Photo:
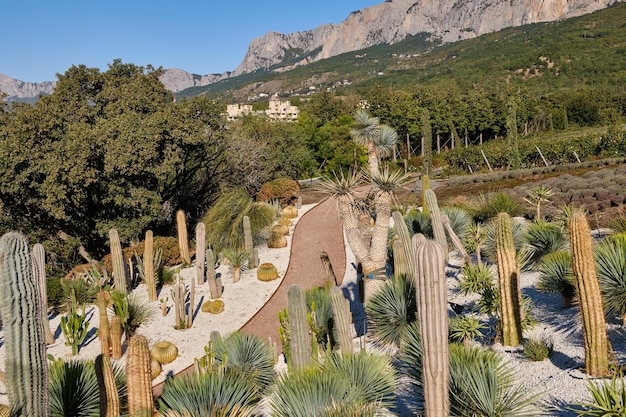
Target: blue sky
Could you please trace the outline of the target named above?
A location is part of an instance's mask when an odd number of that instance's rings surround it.
[[[270,31],[288,33],[313,29],[321,24],[342,22],[352,11],[380,3],[384,0],[293,0],[289,1],[269,0],[203,0],[106,0],[4,0],[0,6],[2,38],[0,49],[0,73],[27,82],[56,81],[56,73],[63,73],[73,65],[84,65],[106,71],[110,62],[119,57],[123,62],[144,66],[150,64],[155,67],[178,68],[201,75],[234,70],[244,58],[250,41]]]

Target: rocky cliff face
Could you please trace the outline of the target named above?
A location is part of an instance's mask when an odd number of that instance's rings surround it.
[[[9,101],[30,99],[35,98],[43,94],[51,94],[57,82],[52,81],[37,83],[33,83],[25,82],[0,74],[0,93],[6,94]]]
[[[383,3],[353,12],[340,24],[323,25],[309,31],[284,34],[272,32],[253,40],[243,61],[232,75],[238,75],[261,69],[307,64],[318,60],[384,43],[392,44],[419,33],[429,33],[445,42],[450,42],[471,38],[505,28],[533,23],[551,21],[587,14],[625,0],[419,0],[387,0]]]
[[[220,74],[200,75],[192,74],[180,69],[172,68],[174,69],[166,69],[159,79],[169,91],[176,92],[192,87],[198,87],[211,84],[228,77],[228,73]]]

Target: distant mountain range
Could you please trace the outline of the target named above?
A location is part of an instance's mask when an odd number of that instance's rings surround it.
[[[242,62],[234,71],[221,74],[199,75],[189,73],[181,69],[166,69],[160,79],[170,91],[177,92],[193,87],[206,86],[229,78],[260,71],[282,72],[327,58],[377,45],[397,43],[410,36],[427,33],[430,39],[446,43],[475,37],[505,28],[533,23],[554,21],[587,14],[626,0],[431,0],[387,0],[382,3],[353,12],[341,23],[322,25],[312,30],[283,34],[272,32],[251,41],[247,52]],[[9,101],[34,101],[39,95],[52,93],[56,82],[28,83],[0,74],[0,92],[7,94]]]

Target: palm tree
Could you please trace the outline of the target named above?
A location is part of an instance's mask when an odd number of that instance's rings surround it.
[[[366,172],[365,178],[371,185],[368,198],[359,197],[355,191],[356,187],[361,184],[362,175],[354,171],[347,176],[335,176],[322,182],[318,189],[329,197],[337,201],[340,214],[348,242],[355,256],[362,264],[364,277],[367,277],[366,298],[373,294],[382,283],[380,280],[375,280],[378,271],[385,269],[387,257],[388,233],[391,214],[391,206],[395,192],[408,182],[409,176],[401,171],[390,171],[386,166],[383,170]],[[364,214],[369,218],[374,216],[374,224],[371,228],[371,238],[363,239],[360,217]]]
[[[356,143],[367,148],[369,168],[370,172],[377,172],[379,168],[379,163],[381,158],[390,154],[395,146],[397,139],[397,132],[392,128],[386,125],[381,125],[378,118],[369,116],[365,110],[358,110],[355,114],[356,126],[350,132],[353,138]]]

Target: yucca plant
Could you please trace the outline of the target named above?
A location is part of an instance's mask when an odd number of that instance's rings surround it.
[[[528,338],[524,340],[523,345],[524,354],[532,361],[541,361],[551,356],[553,352],[554,347],[554,343],[551,337],[544,334],[540,334],[540,335],[528,337]]]
[[[235,369],[239,374],[249,376],[258,387],[260,391],[264,391],[273,383],[275,378],[274,369],[274,353],[268,343],[263,339],[255,335],[238,332],[234,332],[227,337],[212,341],[207,348],[215,359],[215,366],[222,367],[228,369]]]
[[[65,361],[58,359],[53,362],[50,367],[49,381],[50,417],[100,417],[100,397],[98,381],[93,360],[75,360]],[[116,384],[122,404],[125,404],[126,388],[125,374],[122,367],[114,366],[113,370]]]
[[[244,267],[247,261],[250,256],[250,253],[239,247],[231,247],[223,249],[223,254],[225,259],[227,260],[231,267],[233,276],[233,282],[237,282],[240,280],[242,268]]]
[[[375,338],[389,345],[398,345],[406,328],[412,323],[416,321],[416,313],[417,311],[415,293],[415,287],[412,280],[403,276],[391,278],[385,282],[378,292],[366,304],[366,310],[368,321],[368,329]]]
[[[484,222],[496,216],[502,212],[506,212],[512,217],[518,216],[522,213],[522,209],[519,203],[509,195],[503,192],[499,192],[479,196],[478,201],[470,213],[476,221]]]
[[[609,228],[611,228],[612,229],[614,233],[626,233],[626,216],[623,216],[623,215],[613,219],[609,222]]]
[[[595,246],[594,255],[596,264],[598,280],[602,294],[604,308],[608,312],[620,315],[626,325],[626,234],[619,234],[608,237]]]
[[[372,354],[362,351],[355,354],[342,355],[337,353],[327,352],[320,363],[311,367],[289,372],[281,377],[277,383],[275,389],[270,395],[269,400],[273,417],[299,417],[322,416],[334,409],[352,409],[367,405],[375,408],[378,414],[384,407],[392,405],[397,382],[396,376],[388,356]]]
[[[572,269],[572,258],[570,252],[558,251],[543,256],[537,265],[537,270],[539,273],[539,279],[536,285],[537,289],[544,292],[557,292],[561,294],[563,304],[562,308],[568,308],[571,306],[576,294],[575,280]]]
[[[449,323],[449,337],[451,342],[462,343],[468,345],[476,338],[482,337],[483,335],[481,331],[487,328],[480,321],[476,316],[471,314],[467,315],[451,317]]]
[[[231,416],[244,417],[251,417],[256,415],[256,409],[261,397],[260,389],[252,377],[232,371],[212,373],[192,373],[173,377],[166,380],[161,394],[158,401],[160,414],[171,416],[204,416],[227,417]]]
[[[467,417],[481,416],[490,417],[508,416],[513,417],[525,417],[542,415],[544,411],[537,403],[538,395],[530,391],[526,387],[516,383],[514,371],[506,365],[494,351],[474,346],[468,347],[453,343],[450,347],[450,411],[452,416]]]
[[[478,265],[482,265],[482,256],[481,252],[487,237],[487,231],[485,227],[480,223],[476,222],[472,222],[468,224],[465,234],[461,235],[460,236],[465,249],[468,253],[476,255],[476,260]]]
[[[411,209],[404,215],[404,219],[408,229],[411,234],[420,233],[432,237],[432,227],[430,221],[430,217],[426,214],[421,211],[416,209]]]
[[[530,261],[534,263],[538,262],[542,257],[548,254],[559,251],[567,251],[569,248],[569,241],[567,237],[567,233],[563,230],[562,226],[556,223],[548,222],[542,219],[536,219],[525,228],[524,241],[532,252]]]
[[[622,417],[626,415],[626,387],[622,375],[614,375],[610,381],[597,384],[589,380],[588,390],[592,398],[592,403],[580,403],[577,408],[570,409],[579,416],[602,417]]]
[[[457,236],[464,236],[468,231],[473,221],[471,216],[468,211],[458,207],[450,206],[452,207],[442,207],[441,212],[446,215],[447,215],[450,222],[450,226]]]
[[[541,219],[541,208],[542,204],[546,204],[550,203],[550,198],[553,194],[551,188],[543,185],[539,185],[532,188],[527,192],[527,197],[523,200],[535,207],[535,219]]]
[[[497,311],[498,307],[498,291],[495,282],[494,274],[490,266],[482,264],[477,265],[467,265],[462,268],[461,276],[459,284],[459,288],[463,294],[469,294],[474,293],[480,296],[476,304],[480,312],[491,315]]]
[[[127,339],[133,336],[138,328],[143,324],[149,322],[155,315],[157,311],[157,307],[135,293],[126,294],[115,290],[111,294],[112,306],[113,314],[119,316]]]
[[[486,224],[486,237],[483,249],[483,253],[486,259],[491,263],[496,263],[495,236],[495,223],[491,221]],[[512,228],[513,238],[516,254],[519,254],[525,242],[524,240],[525,232],[525,225],[516,219],[512,219]]]
[[[305,299],[309,312],[314,312],[315,318],[315,332],[318,344],[321,348],[325,348],[328,344],[328,343],[333,341],[333,335],[328,333],[332,327],[333,315],[333,311],[328,287],[316,287],[305,290]]]

